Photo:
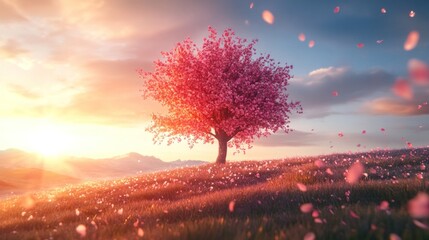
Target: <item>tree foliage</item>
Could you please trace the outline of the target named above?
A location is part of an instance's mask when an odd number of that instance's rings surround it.
[[[205,143],[213,143],[215,139],[227,143],[229,147],[234,147],[239,151],[250,147],[255,137],[267,136],[280,130],[289,131],[289,116],[294,109],[299,113],[303,111],[299,103],[288,100],[287,88],[292,66],[288,65],[282,66],[274,61],[269,55],[257,55],[255,47],[256,40],[250,41],[236,36],[234,32],[230,29],[225,30],[219,37],[215,29],[209,27],[209,36],[203,40],[203,44],[200,48],[189,38],[177,44],[171,52],[162,52],[163,59],[155,61],[155,68],[153,72],[140,72],[144,80],[143,97],[155,99],[168,109],[168,115],[153,115],[153,124],[147,130],[153,133],[155,142],[167,139],[169,144],[175,141],[187,140],[191,147],[198,141]]]

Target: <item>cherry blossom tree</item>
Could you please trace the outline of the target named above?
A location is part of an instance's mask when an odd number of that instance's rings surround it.
[[[177,44],[171,52],[162,52],[163,59],[155,61],[155,68],[153,72],[139,71],[145,83],[142,91],[144,99],[153,99],[161,103],[168,111],[167,115],[154,114],[152,125],[146,129],[154,134],[154,143],[167,139],[169,144],[186,140],[191,148],[196,142],[213,143],[216,139],[219,145],[216,163],[226,163],[227,147],[235,147],[239,152],[251,147],[253,140],[282,130],[286,132],[290,132],[289,121],[290,112],[296,109],[296,113],[303,113],[299,102],[288,100],[287,88],[292,66],[288,65],[282,66],[274,61],[269,55],[256,56],[255,40],[249,42],[245,39],[236,36],[233,30],[227,28],[220,37],[214,29],[209,27],[209,36],[203,40],[203,45],[199,47],[189,38]]]

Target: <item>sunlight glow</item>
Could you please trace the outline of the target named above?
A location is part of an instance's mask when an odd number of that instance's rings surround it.
[[[35,152],[39,153],[47,157],[55,156],[62,154],[68,150],[68,148],[72,147],[74,141],[72,136],[67,130],[62,128],[58,125],[53,125],[45,124],[38,127],[34,128],[34,131],[28,133],[28,139],[27,137],[28,145],[28,149]]]

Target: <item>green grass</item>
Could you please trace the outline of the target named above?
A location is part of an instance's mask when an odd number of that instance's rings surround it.
[[[429,239],[429,230],[417,226],[408,213],[407,204],[418,192],[429,192],[427,170],[421,167],[429,165],[429,148],[399,151],[363,153],[351,155],[342,154],[316,157],[252,162],[238,162],[219,166],[211,164],[109,181],[88,183],[6,199],[0,201],[0,239],[205,239],[303,239],[305,234],[313,232],[317,239],[389,239],[391,233],[405,239]],[[350,184],[344,181],[344,172],[357,160],[364,164],[366,175],[357,184]],[[300,206],[304,203],[312,203],[319,216],[300,212]],[[82,238],[76,231],[76,227],[81,224],[86,225],[87,235]],[[383,201],[389,201],[389,210],[379,210],[378,205]],[[308,190],[304,193],[298,189],[297,183],[305,184]],[[323,160],[324,166],[318,167],[313,163],[317,160]],[[232,200],[235,204],[233,211],[228,210]],[[326,173],[327,168],[332,169],[333,175]],[[423,223],[428,224],[428,219],[419,219]]]

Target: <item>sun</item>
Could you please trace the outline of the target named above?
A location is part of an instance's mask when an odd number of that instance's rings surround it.
[[[35,128],[28,135],[28,150],[36,152],[47,157],[51,157],[63,154],[72,146],[73,138],[71,134],[66,129],[56,125],[52,125],[46,124],[47,125],[42,125]]]

